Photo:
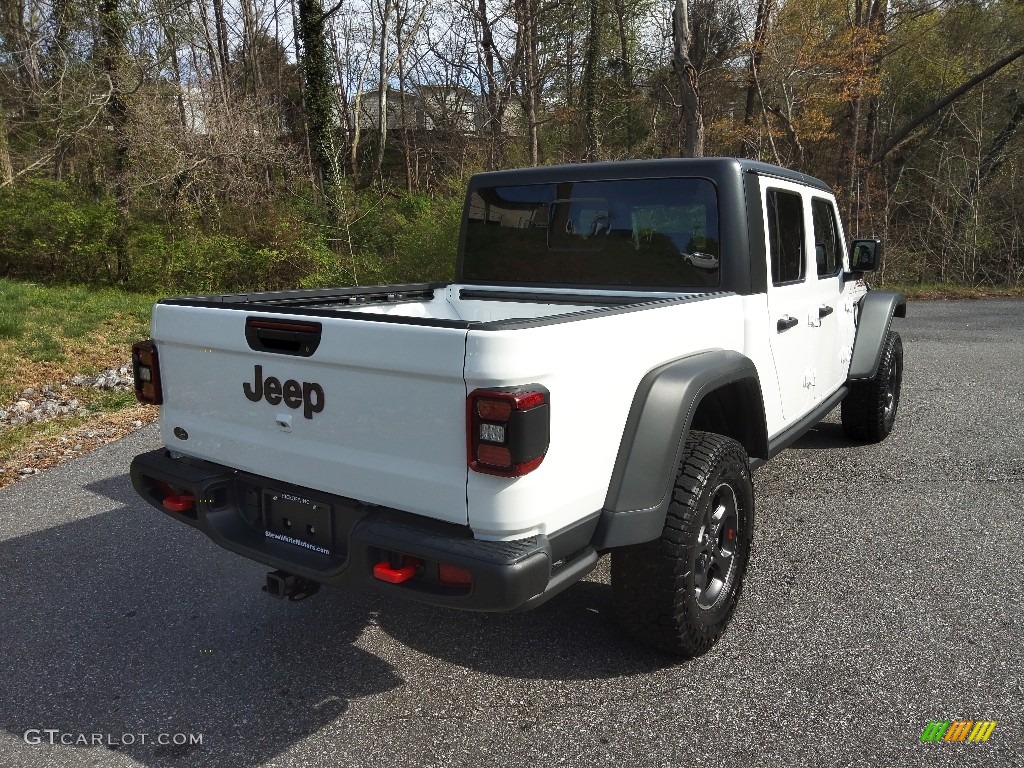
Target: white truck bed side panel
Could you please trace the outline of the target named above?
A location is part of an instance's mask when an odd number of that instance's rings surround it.
[[[245,319],[260,312],[156,305],[151,329],[159,351],[164,400],[161,410],[161,435],[169,449],[271,478],[285,478],[290,483],[465,525],[466,519],[465,387],[463,377],[465,330],[336,318],[324,320],[321,344],[311,358],[254,351],[245,342]],[[262,376],[320,384],[324,392],[324,408],[307,419],[303,409],[247,399],[242,384],[254,385],[256,365],[262,366]],[[174,436],[177,426],[189,433],[186,441]],[[310,319],[278,314],[275,320]]]
[[[671,359],[712,349],[744,350],[743,298],[731,296],[508,331],[471,331],[467,340],[466,377],[467,389],[537,383],[550,390],[551,435],[549,451],[538,470],[513,480],[470,471],[467,486],[471,527],[478,538],[506,539],[555,531],[599,511],[603,506],[626,419],[637,386],[645,373]]]

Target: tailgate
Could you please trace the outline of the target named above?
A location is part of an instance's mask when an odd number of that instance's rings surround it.
[[[251,349],[246,339],[246,319],[252,317],[279,323],[308,322],[311,318],[244,310],[158,304],[154,309],[152,331],[159,353],[164,402],[161,408],[161,435],[169,449],[274,479],[459,524],[467,524],[464,358],[466,330],[345,318],[317,317],[323,328],[315,352],[308,357]]]

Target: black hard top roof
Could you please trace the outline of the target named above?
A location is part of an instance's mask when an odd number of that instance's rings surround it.
[[[552,183],[562,181],[588,181],[618,179],[663,178],[686,176],[704,177],[715,180],[730,176],[735,179],[744,172],[784,179],[832,193],[832,188],[820,179],[779,166],[748,159],[715,157],[711,158],[671,158],[648,160],[633,160],[568,164],[514,169],[481,173],[473,176],[469,184],[470,188],[527,184]]]

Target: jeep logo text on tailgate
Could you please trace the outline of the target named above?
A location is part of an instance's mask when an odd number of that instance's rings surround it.
[[[313,414],[323,412],[325,400],[324,390],[318,383],[300,382],[290,379],[282,384],[280,380],[274,377],[263,378],[262,366],[257,364],[254,368],[254,383],[243,382],[243,392],[250,401],[257,402],[261,399],[272,405],[278,405],[283,401],[286,406],[293,409],[303,406],[303,416],[307,419],[312,419]]]

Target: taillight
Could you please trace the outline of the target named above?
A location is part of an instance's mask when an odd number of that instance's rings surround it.
[[[135,343],[132,348],[132,357],[135,393],[139,401],[147,404],[160,405],[162,401],[162,394],[157,349],[154,341],[148,340]]]
[[[449,586],[467,587],[471,586],[473,579],[472,572],[462,567],[444,563],[438,563],[438,570],[439,581],[443,584]]]
[[[469,467],[478,472],[507,477],[522,476],[536,469],[542,462],[549,445],[550,422],[548,390],[539,385],[526,385],[525,387],[504,389],[477,389],[469,395],[467,403],[467,442]]]

